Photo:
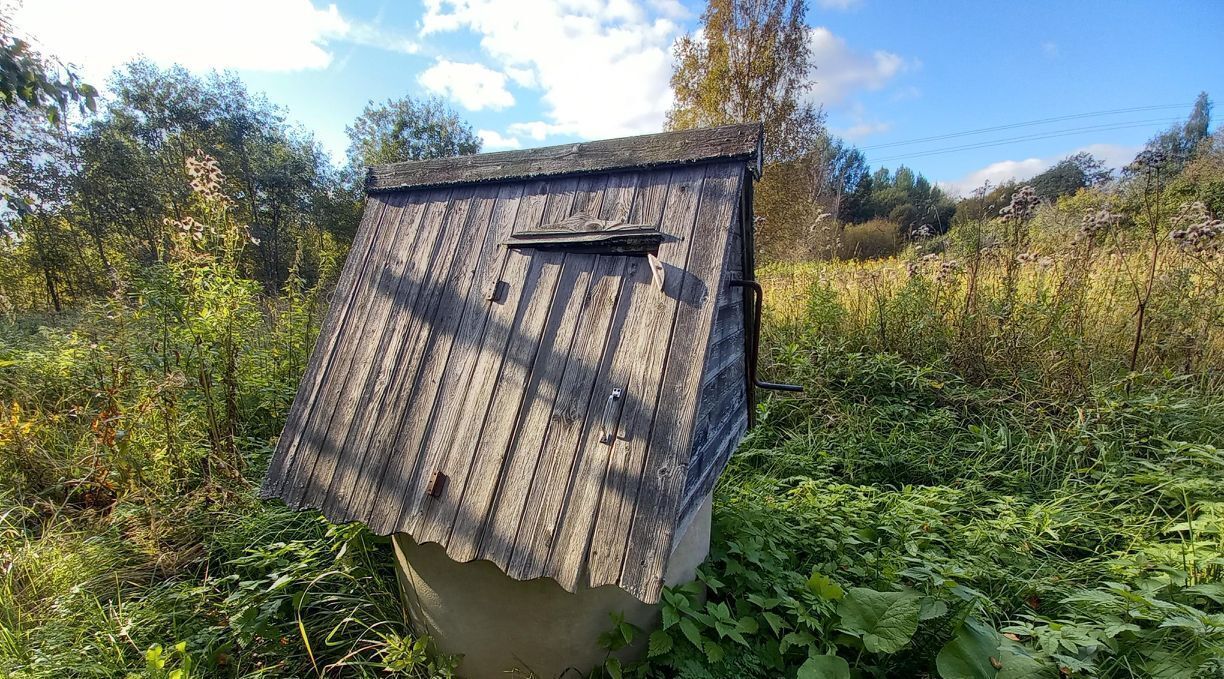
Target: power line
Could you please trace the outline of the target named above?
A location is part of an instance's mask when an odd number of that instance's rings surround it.
[[[996,131],[1039,125],[1062,121],[1128,113],[1179,108],[1188,108],[1192,104],[1171,104],[1143,106],[1067,115],[1035,120],[938,135],[914,139],[860,147],[863,151],[916,144]]]
[[[1125,123],[1115,123],[1074,128],[1031,135],[994,140],[938,149],[919,151],[881,158],[875,158],[869,159],[874,163],[930,156],[969,150],[999,146],[1022,142],[1035,141],[1053,138],[1077,135],[1089,132],[1094,132],[1129,129],[1149,126],[1158,124],[1165,125],[1183,120],[1179,118],[1142,120]]]

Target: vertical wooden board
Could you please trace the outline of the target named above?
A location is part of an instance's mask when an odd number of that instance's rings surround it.
[[[447,366],[462,324],[471,307],[473,297],[471,289],[498,193],[497,186],[484,186],[476,189],[473,207],[466,222],[454,226],[460,230],[459,242],[449,264],[449,273],[440,283],[434,304],[426,317],[428,328],[424,333],[425,341],[413,355],[419,357],[414,377],[410,377],[413,388],[412,395],[406,400],[410,407],[399,417],[401,429],[391,450],[404,452],[404,463],[413,458],[406,482],[390,491],[401,501],[402,509],[396,524],[396,530],[405,530],[426,499],[430,497],[423,489],[437,470],[437,455],[430,457],[426,445],[433,428],[437,402],[445,387],[454,390],[455,384],[453,378],[444,384]],[[408,470],[408,464],[402,464],[400,470]]]
[[[697,404],[690,398],[661,399],[655,416],[637,505],[629,535],[620,583],[622,588],[646,602],[658,601],[666,561],[670,553],[692,434],[693,419]],[[720,265],[724,260],[726,244],[739,207],[739,192],[744,170],[742,166],[727,164],[710,168],[704,183],[693,246],[689,257],[688,272],[681,298],[661,389],[665,394],[693,394],[700,382],[704,367],[703,355],[711,335],[714,307],[711,298],[721,278]]]
[[[389,357],[393,364],[382,412],[378,413],[367,447],[384,452],[382,465],[370,465],[358,485],[373,488],[374,503],[367,522],[375,532],[388,533],[387,514],[394,520],[404,499],[396,491],[409,471],[404,465],[415,458],[416,451],[404,448],[399,440],[406,414],[413,412],[420,397],[417,380],[425,356],[425,348],[436,327],[438,309],[448,295],[448,282],[452,276],[465,229],[483,208],[483,218],[487,220],[493,198],[486,189],[481,190],[476,187],[462,187],[454,190],[449,206],[442,219],[429,222],[438,234],[433,251],[416,261],[422,268],[414,269],[413,277],[419,290],[413,304],[400,309],[395,319],[400,340]]]
[[[352,369],[361,367],[364,356],[361,345],[357,340],[370,320],[371,307],[378,307],[378,296],[375,289],[378,273],[392,261],[397,250],[393,245],[394,237],[403,227],[403,218],[407,210],[408,195],[401,195],[393,198],[384,214],[385,225],[371,259],[367,261],[367,271],[355,295],[343,330],[330,357],[327,375],[321,382],[310,412],[300,423],[298,432],[300,451],[293,468],[289,469],[289,480],[281,494],[283,501],[294,507],[311,506],[314,495],[319,492],[317,473],[334,464],[338,452],[328,439],[330,422],[339,404],[344,404],[341,394],[348,384]]]
[[[361,431],[354,445],[364,450],[367,458],[352,482],[352,489],[348,492],[347,506],[340,509],[347,517],[368,522],[370,509],[377,502],[382,474],[396,452],[388,448],[399,414],[406,408],[410,387],[406,382],[417,358],[406,351],[424,323],[430,298],[429,291],[436,260],[447,255],[439,253],[448,245],[443,228],[450,215],[452,202],[462,206],[459,211],[465,211],[469,195],[457,190],[451,194],[429,193],[426,210],[417,229],[420,234],[412,250],[412,255],[394,292],[395,302],[389,313],[386,350],[381,352],[380,382],[376,383],[370,399],[364,405],[368,410],[368,431]]]
[[[588,424],[580,437],[566,500],[557,523],[557,535],[550,550],[545,573],[572,591],[577,585],[594,535],[599,536],[600,524],[609,522],[612,509],[601,506],[601,498],[614,497],[631,507],[635,499],[624,495],[636,478],[634,446],[644,442],[645,434],[634,432],[638,412],[652,408],[657,395],[657,376],[660,372],[678,296],[681,291],[705,167],[675,170],[670,176],[659,229],[669,237],[660,247],[658,257],[668,268],[663,290],[656,289],[649,266],[639,266],[622,282],[617,315],[608,338],[595,393],[603,393],[619,387],[627,394],[618,425],[618,434],[611,447],[599,442],[598,414],[588,414]],[[614,551],[623,551],[623,539]]]
[[[366,378],[372,371],[377,373],[377,366],[385,357],[376,354],[377,344],[373,339],[381,334],[384,328],[395,323],[390,313],[399,309],[405,304],[411,306],[417,298],[427,295],[432,285],[431,278],[414,276],[409,272],[409,281],[401,281],[405,274],[384,276],[374,282],[388,287],[373,286],[372,293],[377,302],[370,305],[366,321],[362,324],[363,332],[352,341],[354,359],[343,367],[347,374],[343,386],[335,390],[335,403],[331,408],[329,431],[336,431],[335,440],[328,443],[336,449],[332,454],[322,458],[314,470],[315,497],[309,506],[329,509],[327,494],[338,467],[356,463],[340,449],[358,408]],[[417,227],[422,233],[417,245],[433,250],[444,246],[446,239],[445,230],[439,231],[437,223],[424,221],[434,212],[445,211],[446,220],[461,219],[467,213],[471,200],[462,189],[453,192],[446,208],[435,207],[442,201],[430,201],[426,204]],[[409,287],[403,300],[396,299],[393,291],[405,282]],[[404,238],[394,244],[395,249],[405,248]],[[346,457],[344,464],[338,464],[338,457]]]
[[[353,496],[368,493],[374,473],[371,468],[382,470],[391,451],[370,447],[373,428],[387,413],[385,399],[390,391],[397,391],[391,381],[401,360],[390,352],[391,343],[402,324],[393,316],[388,319],[388,331],[384,332],[377,349],[381,364],[375,378],[367,381],[367,389],[358,401],[359,415],[353,419],[345,445],[346,455],[363,461],[361,465],[349,464],[336,474],[324,508],[324,513],[331,518],[355,519],[365,517],[350,514]],[[466,223],[460,228],[474,240],[477,247],[461,247],[451,268],[452,277],[445,283],[446,290],[469,299],[467,285],[472,281],[474,268],[470,259],[475,258],[477,267],[485,253],[484,247],[492,239],[488,235],[491,214],[499,201],[517,205],[517,191],[507,200],[500,200],[495,187],[476,194]],[[430,318],[430,332],[435,335],[446,330],[449,318]],[[397,289],[395,300],[407,302]],[[457,305],[445,305],[444,310],[452,310]],[[455,340],[459,341],[460,333],[455,333]],[[401,276],[400,283],[408,278]]]
[[[558,381],[558,395],[554,405],[545,416],[545,425],[535,438],[523,438],[536,451],[537,465],[532,477],[519,481],[516,504],[520,509],[520,517],[509,540],[503,545],[504,553],[497,555],[506,561],[507,572],[513,577],[527,579],[541,575],[547,560],[547,549],[556,526],[540,527],[539,520],[545,506],[559,506],[568,485],[568,475],[561,478],[554,468],[563,465],[568,470],[579,434],[593,405],[592,389],[626,265],[625,257],[595,257],[589,293],[584,293],[585,299],[570,353],[570,359]],[[535,546],[538,540],[543,543],[538,551]]]
[[[539,348],[525,387],[521,410],[508,446],[508,452],[498,480],[497,491],[485,522],[478,558],[488,559],[505,570],[508,566],[529,486],[538,464],[543,440],[554,408],[558,405],[557,397],[581,314],[581,309],[592,279],[592,265],[597,256],[566,254],[563,261],[552,305],[542,334]]]
[[[457,475],[446,465],[450,449],[462,430],[477,428],[482,418],[474,418],[473,403],[487,399],[493,382],[475,371],[485,355],[485,343],[490,323],[505,323],[495,313],[494,303],[487,298],[492,283],[501,279],[507,250],[501,243],[509,237],[522,203],[523,184],[505,184],[499,193],[464,302],[464,310],[461,324],[454,334],[453,344],[436,400],[422,457],[425,470],[433,469],[451,479]],[[424,502],[408,529],[418,542],[445,540],[445,535],[435,535],[437,509],[446,503],[444,498],[456,490],[450,483],[437,497],[421,495]],[[495,337],[499,332],[495,327],[492,333]]]
[[[411,380],[420,357],[411,350],[427,325],[434,282],[439,275],[438,262],[449,259],[448,249],[453,246],[453,231],[444,228],[455,212],[465,213],[472,194],[467,190],[456,188],[445,205],[440,201],[431,202],[421,222],[420,231],[431,234],[427,239],[423,236],[415,250],[404,280],[408,292],[392,310],[391,320],[393,341],[382,360],[391,366],[387,384],[380,395],[368,443],[364,446],[378,455],[367,463],[354,483],[348,510],[353,516],[369,523],[369,512],[375,507],[384,508],[388,499],[381,495],[382,475],[400,453],[389,448],[401,413],[410,406]]]
[[[480,434],[476,439],[471,466],[460,503],[457,507],[447,550],[450,557],[462,562],[476,558],[487,518],[509,450],[508,445],[523,402],[523,390],[534,363],[545,321],[552,304],[563,255],[556,252],[532,252],[524,258],[529,263],[498,377]],[[558,220],[567,215],[573,203],[577,180],[569,179],[558,183],[555,191],[550,191],[542,218]]]
[[[589,418],[600,418],[608,395],[598,390],[596,382],[613,323],[624,318],[624,312],[617,313],[622,288],[644,262],[642,257],[620,257],[604,256],[597,263],[591,290],[547,433],[542,446],[540,462],[528,493],[508,573],[514,578],[529,579],[544,575],[551,545],[556,534],[558,516],[568,491],[578,444]],[[599,219],[657,224],[662,212],[671,171],[659,173],[633,173],[611,178],[598,215]],[[589,426],[600,426],[597,420]]]
[[[442,464],[442,471],[451,480],[442,496],[427,506],[417,541],[448,543],[457,512],[466,493],[469,478],[475,471],[477,478],[485,478],[484,470],[477,467],[490,460],[474,459],[476,446],[491,409],[499,406],[493,399],[519,309],[533,259],[529,253],[501,248],[504,262],[498,275],[490,277],[489,283],[501,282],[505,283],[505,297],[491,303],[488,321],[478,349],[475,366],[463,400],[454,406],[455,433]],[[538,225],[542,220],[550,193],[548,181],[526,185],[510,231]]]
[[[353,299],[366,274],[366,264],[373,255],[380,231],[384,228],[383,219],[388,196],[370,196],[367,200],[363,216],[330,303],[305,372],[301,379],[282,434],[279,439],[261,490],[263,498],[279,494],[294,464],[302,430],[302,421],[311,411],[321,383],[325,379],[331,356],[346,323]]]
[[[541,455],[541,446],[556,400],[558,388],[567,363],[584,300],[587,295],[596,255],[564,253],[559,277],[523,394],[519,414],[507,444],[507,452],[497,481],[496,490],[484,524],[478,558],[487,559],[505,569],[508,565],[528,489]],[[575,191],[571,212],[593,214],[602,203],[609,183],[608,176],[582,176]]]
[[[388,370],[385,357],[396,336],[394,317],[398,306],[409,304],[418,292],[409,274],[414,253],[436,234],[422,229],[421,225],[431,203],[447,200],[448,193],[413,194],[401,220],[401,228],[391,236],[390,248],[394,253],[371,282],[375,300],[371,305],[363,333],[354,336],[354,341],[358,346],[354,353],[362,358],[351,363],[338,396],[338,406],[332,410],[328,431],[341,432],[326,441],[335,460],[330,483],[322,476],[327,469],[316,469],[316,493],[323,493],[311,506],[319,507],[328,518],[337,522],[347,521],[349,517],[337,512],[335,504],[339,496],[346,497],[357,468],[382,452],[354,445],[355,435],[369,415],[369,404],[385,387]]]

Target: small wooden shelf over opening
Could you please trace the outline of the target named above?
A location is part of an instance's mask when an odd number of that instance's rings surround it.
[[[437,542],[458,562],[487,558],[515,579],[551,577],[567,589],[614,584],[649,603],[656,601],[674,536],[714,484],[747,427],[751,404],[746,361],[751,316],[744,290],[728,281],[751,277],[751,182],[759,170],[761,131],[755,124],[392,165],[370,169],[366,210],[261,492],[298,508],[316,507],[334,522],[362,521],[379,534],[406,532],[419,542]]]

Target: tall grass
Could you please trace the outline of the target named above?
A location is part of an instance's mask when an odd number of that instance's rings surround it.
[[[1172,215],[1159,218],[1154,232],[1139,208],[1110,212],[1097,196],[1081,196],[1060,206],[1026,206],[1002,219],[968,221],[893,258],[771,266],[759,274],[768,291],[762,375],[804,384],[804,394],[769,397],[716,491],[714,540],[699,585],[668,590],[645,663],[601,671],[663,677],[893,676],[1047,677],[1219,676],[1224,667],[1224,351],[1220,254],[1181,246]],[[198,195],[194,222],[178,224],[173,261],[129,277],[116,295],[63,315],[13,317],[0,324],[0,675],[18,677],[107,676],[449,676],[456,664],[410,633],[398,606],[388,545],[358,526],[331,526],[318,516],[255,500],[253,490],[281,428],[325,305],[327,285],[305,290],[296,277],[274,298],[234,273],[233,258],[246,236],[227,216],[223,196]]]
[[[710,590],[706,603],[686,589],[670,592],[649,670],[685,676],[830,676],[1055,677],[1218,676],[1224,669],[1224,449],[1224,302],[1220,288],[1223,259],[1178,247],[1165,221],[1154,236],[1143,220],[1080,205],[1040,206],[1021,195],[1005,217],[962,223],[945,236],[917,243],[902,256],[877,260],[773,265],[760,273],[767,295],[763,372],[767,379],[802,383],[804,394],[771,397],[759,406],[758,423],[724,475],[716,495],[714,548],[702,575]]]

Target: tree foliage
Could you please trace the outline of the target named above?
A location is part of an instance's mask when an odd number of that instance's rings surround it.
[[[369,165],[478,153],[482,142],[469,124],[462,120],[456,112],[438,98],[420,99],[404,97],[379,104],[370,101],[361,114],[346,131],[350,140],[348,155],[350,169],[357,177]]]
[[[4,13],[4,8],[0,6],[0,107],[5,108],[20,105],[39,111],[55,124],[72,103],[77,103],[82,112],[95,110],[97,93],[94,87],[86,83],[71,69],[55,60],[41,55],[26,41],[15,36],[9,20]]]
[[[1081,188],[1100,185],[1112,178],[1112,172],[1105,165],[1103,161],[1086,152],[1079,152],[1064,159],[1027,182],[1043,200],[1055,200],[1063,196],[1073,194]]]
[[[808,157],[817,152],[823,132],[823,114],[807,96],[812,68],[808,29],[805,23],[807,7],[803,0],[714,0],[707,5],[698,33],[681,37],[675,48],[675,68],[671,81],[675,99],[667,120],[671,130],[760,121],[764,126],[766,171],[757,193],[757,243],[764,257],[773,258],[804,251],[817,227],[823,209],[811,200],[795,200],[796,195],[810,197],[821,189],[813,185]]]
[[[675,46],[676,67],[671,80],[676,102],[668,115],[669,128],[682,129],[761,121],[765,126],[766,162],[776,163],[795,159],[809,152],[822,128],[822,114],[805,96],[810,86],[811,56],[805,19],[807,7],[803,0],[714,0],[707,5],[699,34],[683,36]]]
[[[1200,143],[1208,138],[1212,103],[1206,92],[1201,92],[1196,99],[1190,115],[1184,123],[1176,124],[1147,142],[1145,150],[1162,153],[1169,173],[1177,173],[1193,156]]]
[[[267,291],[279,290],[295,275],[308,287],[333,270],[338,251],[352,238],[361,214],[362,194],[353,174],[337,170],[312,136],[287,121],[284,111],[251,91],[232,73],[195,74],[176,66],[164,68],[140,59],[120,67],[109,80],[110,100],[95,116],[50,121],[42,110],[24,105],[0,107],[0,175],[6,188],[0,207],[0,223],[9,235],[5,279],[0,281],[0,293],[16,307],[61,307],[104,291],[146,266],[166,263],[174,231],[172,223],[183,218],[190,206],[192,180],[185,170],[188,160],[201,151],[215,159],[233,203],[229,214],[253,236],[236,265],[242,275],[259,281]],[[469,125],[436,100],[417,102],[408,98],[368,109],[351,127],[354,162],[383,162],[476,152],[480,142]]]
[[[872,219],[886,219],[896,224],[902,235],[909,235],[925,226],[928,233],[941,233],[947,231],[957,207],[949,195],[922,175],[905,166],[900,166],[894,171],[884,168],[876,169],[864,191],[864,195],[853,216],[854,221],[866,221]]]

